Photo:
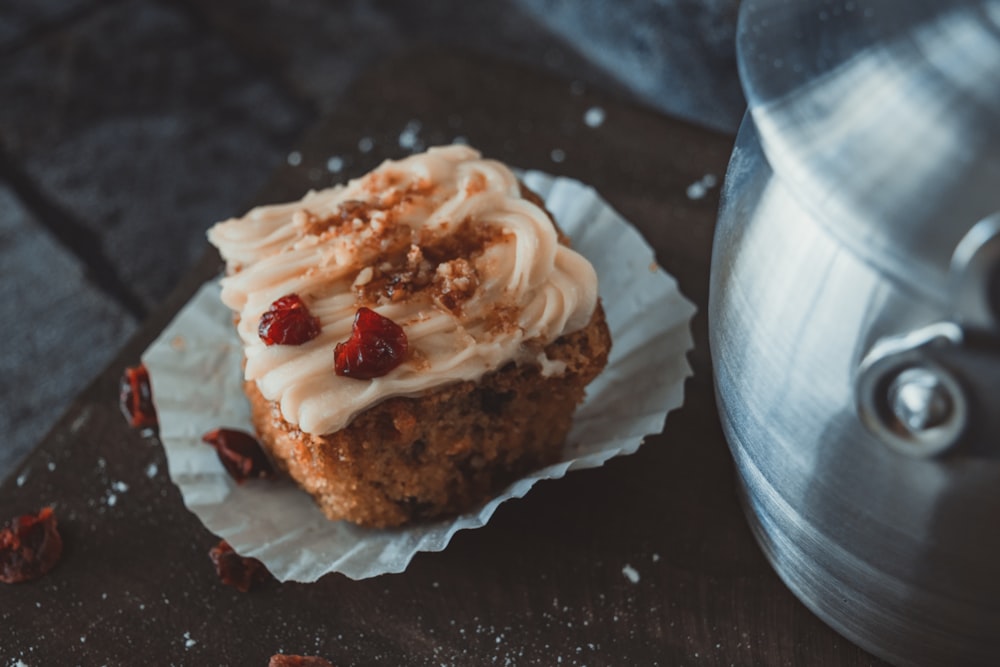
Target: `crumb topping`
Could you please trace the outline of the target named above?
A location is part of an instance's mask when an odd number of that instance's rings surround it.
[[[465,146],[447,146],[385,164],[365,176],[338,187],[307,194],[301,201],[254,209],[244,217],[217,224],[208,234],[227,262],[228,274],[222,281],[222,300],[237,313],[238,329],[246,352],[245,378],[256,382],[265,398],[278,403],[285,420],[314,435],[338,430],[363,408],[392,396],[413,395],[444,383],[475,379],[508,363],[537,363],[537,347],[586,326],[597,303],[596,274],[589,262],[569,247],[540,202],[509,169]],[[330,372],[329,348],[348,337],[355,314],[364,306],[404,327],[410,350],[406,360],[359,392],[357,383]],[[262,345],[255,325],[274,300],[293,292],[309,299],[309,309],[322,323],[320,336],[298,348]]]

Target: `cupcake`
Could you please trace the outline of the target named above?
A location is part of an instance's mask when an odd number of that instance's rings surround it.
[[[385,164],[346,185],[308,194],[297,202],[261,207],[212,227],[208,236],[226,261],[221,300],[233,311],[245,356],[245,387],[259,439],[274,461],[312,495],[327,517],[372,527],[385,527],[460,513],[481,503],[524,474],[558,460],[575,409],[589,383],[605,366],[611,341],[598,297],[596,273],[588,261],[573,250],[541,203],[508,168],[465,146],[448,146]]]

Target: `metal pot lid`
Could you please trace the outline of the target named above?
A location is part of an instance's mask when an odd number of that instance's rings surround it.
[[[956,246],[977,221],[1000,210],[1000,0],[954,1],[930,0],[853,0],[847,1],[747,0],[742,4],[737,40],[740,69],[749,108],[771,167],[807,209],[857,254],[927,298],[947,303],[949,266]]]

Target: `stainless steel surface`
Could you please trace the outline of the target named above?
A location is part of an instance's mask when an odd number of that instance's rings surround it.
[[[1000,307],[1000,2],[791,2],[746,0],[741,8],[739,55],[750,107],[731,158],[715,240],[709,319],[718,400],[752,526],[779,575],[808,606],[845,636],[897,664],[1000,665]]]
[[[1000,212],[978,222],[963,238],[953,254],[950,271],[950,292],[954,299],[954,312],[956,320],[966,325],[989,330],[1000,334]]]
[[[908,368],[895,377],[888,388],[888,403],[891,413],[899,425],[913,436],[918,436],[953,421],[956,410],[957,399],[945,379],[930,369],[922,368]]]
[[[770,163],[810,210],[847,248],[932,299],[946,301],[945,285],[952,251],[974,222],[999,210],[1000,159],[1000,3],[983,1],[903,0],[814,1],[750,0],[742,4],[738,37],[741,73],[749,105]]]

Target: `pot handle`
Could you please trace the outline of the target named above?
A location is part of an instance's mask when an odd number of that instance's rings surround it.
[[[855,386],[858,413],[863,423],[881,442],[900,454],[920,458],[940,457],[946,453],[1000,459],[1000,212],[978,222],[955,248],[950,269],[950,287],[954,305],[952,320],[930,324],[914,331],[877,340],[859,366]]]

